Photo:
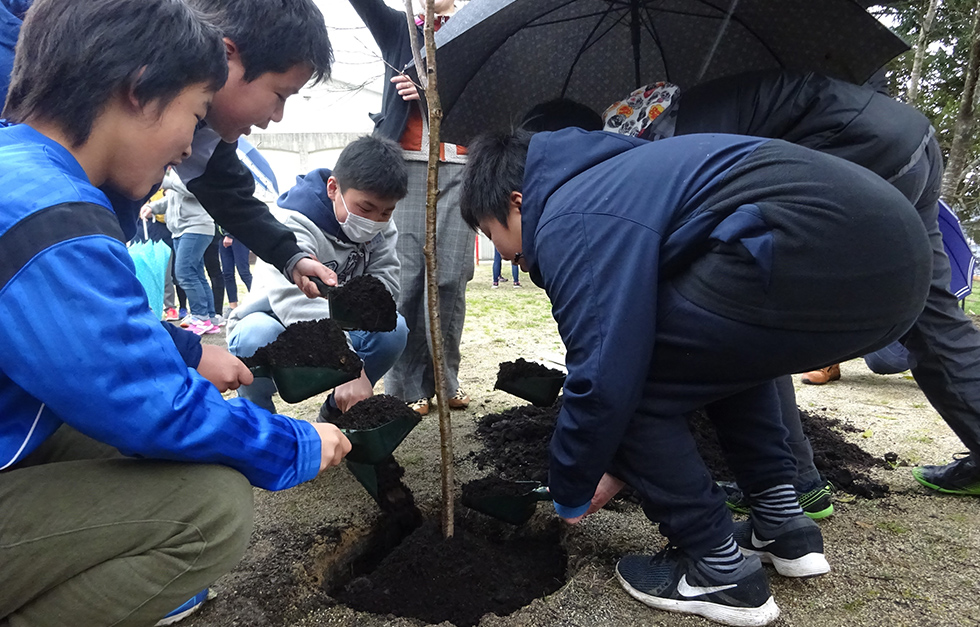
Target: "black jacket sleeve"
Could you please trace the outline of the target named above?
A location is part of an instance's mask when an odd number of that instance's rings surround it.
[[[222,141],[216,147],[202,175],[185,182],[188,189],[222,228],[243,243],[259,257],[284,272],[291,259],[299,254],[305,254],[299,248],[292,232],[275,218],[263,202],[254,197],[254,178],[237,157],[236,144]]]
[[[382,112],[370,116],[375,123],[375,133],[398,142],[404,132],[411,110],[415,103],[404,101],[390,81],[392,77],[406,67],[413,59],[412,47],[421,45],[417,32],[414,43],[409,33],[405,13],[387,6],[383,0],[350,0],[351,4],[366,25],[380,49],[385,63],[385,75],[382,99]]]

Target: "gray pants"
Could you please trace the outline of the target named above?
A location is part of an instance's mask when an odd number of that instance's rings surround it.
[[[385,392],[408,402],[431,397],[435,394],[435,382],[431,357],[424,249],[425,239],[425,211],[426,163],[409,161],[407,165],[409,177],[408,195],[397,205],[392,217],[398,229],[396,251],[401,265],[398,310],[405,318],[409,331],[406,349],[385,377]],[[437,244],[438,286],[440,306],[439,313],[444,346],[448,395],[453,395],[459,387],[460,344],[465,315],[465,292],[467,282],[473,278],[475,233],[463,222],[457,205],[463,165],[444,163],[439,168],[440,193],[437,209]]]
[[[64,425],[56,433],[21,462],[0,476],[0,627],[90,627],[151,625],[235,567],[247,547],[253,520],[252,488],[240,473],[222,466],[124,458],[116,449],[91,439]]]

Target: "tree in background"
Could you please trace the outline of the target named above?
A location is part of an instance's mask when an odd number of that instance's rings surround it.
[[[912,51],[889,64],[889,83],[893,94],[918,108],[932,121],[947,159],[942,196],[954,207],[966,231],[975,239],[980,239],[980,132],[975,114],[978,78],[980,74],[980,0],[903,0],[870,9],[915,47]]]

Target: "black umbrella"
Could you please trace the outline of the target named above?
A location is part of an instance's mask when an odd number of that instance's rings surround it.
[[[571,98],[600,111],[644,84],[665,79],[684,88],[709,80],[746,71],[776,68],[817,72],[859,84],[908,46],[853,0],[473,0],[443,26],[435,37],[439,57],[438,82],[444,115],[442,130],[444,140],[464,144],[481,131],[509,128],[533,105],[559,97]]]

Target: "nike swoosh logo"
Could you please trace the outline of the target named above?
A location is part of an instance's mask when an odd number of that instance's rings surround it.
[[[689,585],[686,579],[686,574],[681,577],[677,587],[677,591],[681,596],[690,598],[691,597],[701,596],[738,587],[737,584],[731,584],[719,586],[713,586],[705,587]]]
[[[766,540],[764,541],[759,539],[753,529],[751,537],[751,543],[754,548],[763,548],[774,542],[776,540]]]

